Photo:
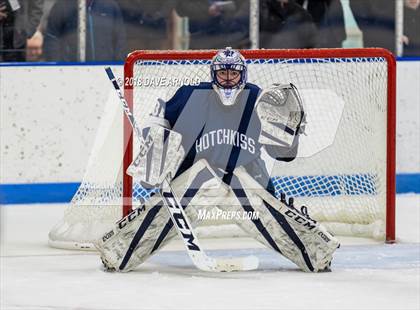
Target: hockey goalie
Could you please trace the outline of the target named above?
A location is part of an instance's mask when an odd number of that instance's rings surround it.
[[[330,270],[333,254],[339,246],[339,241],[321,225],[310,217],[305,206],[295,206],[292,198],[286,199],[284,194],[276,195],[265,164],[261,156],[262,149],[275,160],[289,162],[297,156],[300,135],[305,126],[305,114],[302,100],[296,87],[292,84],[273,84],[270,88],[262,90],[256,85],[247,82],[247,64],[240,52],[229,48],[217,52],[210,65],[211,81],[192,86],[181,86],[169,101],[158,100],[149,120],[136,132],[140,137],[138,154],[126,172],[145,187],[157,188],[149,199],[121,220],[96,243],[106,270],[125,272],[133,270],[170,241],[178,233],[184,239],[187,250],[194,262],[202,251],[194,234],[194,228],[200,224],[199,210],[216,207],[227,212],[255,212],[259,218],[233,218],[237,225],[248,235],[291,261],[305,272],[317,272]],[[256,265],[249,261],[232,260],[221,264],[214,263],[212,268],[203,267],[204,270],[225,271],[254,269]],[[205,259],[199,264],[203,266],[211,260],[203,254]]]

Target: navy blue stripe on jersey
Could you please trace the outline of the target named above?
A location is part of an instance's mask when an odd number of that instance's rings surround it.
[[[293,242],[299,249],[305,262],[307,266],[310,271],[314,271],[314,267],[313,267],[310,259],[306,249],[304,245],[293,229],[282,214],[265,201],[263,199],[263,203],[285,232]]]
[[[274,250],[281,254],[282,254],[281,250],[278,247],[276,243],[273,239],[270,234],[264,226],[260,219],[250,219],[261,234]],[[247,196],[245,191],[242,189],[233,189],[233,191],[235,195],[241,203],[242,208],[247,212],[250,213],[255,213],[255,211],[250,202]]]
[[[181,86],[170,100],[166,102],[164,118],[169,121],[171,128],[173,128],[178,118],[181,114],[193,91],[200,89],[211,89],[211,83],[203,82],[196,86]]]
[[[125,268],[137,246],[147,230],[150,226],[156,215],[160,210],[162,206],[163,205],[156,205],[148,212],[141,224],[134,237],[131,242],[129,247],[119,267],[119,270],[123,270]]]
[[[246,105],[241,118],[237,132],[245,135],[252,115],[258,94],[260,89],[253,85],[249,84],[253,86],[250,87],[251,90],[247,100]],[[234,145],[231,152],[225,171],[229,172],[223,177],[223,181],[229,185],[232,178],[232,173],[235,168],[240,154],[241,148],[238,146]]]
[[[195,157],[196,157],[196,149],[194,144],[193,144],[187,154],[187,155],[184,160],[181,164],[176,173],[175,178],[177,177],[193,165]],[[196,139],[196,140],[200,138],[202,136],[205,126],[204,124],[201,130]]]

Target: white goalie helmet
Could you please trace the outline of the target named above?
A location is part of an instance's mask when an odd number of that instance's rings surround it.
[[[235,50],[230,47],[226,47],[226,49],[220,50],[217,53],[213,58],[210,66],[213,89],[216,91],[224,105],[233,105],[237,97],[244,87],[247,81],[247,68],[245,58],[241,55],[239,51]]]

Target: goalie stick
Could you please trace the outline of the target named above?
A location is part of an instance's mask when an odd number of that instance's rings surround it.
[[[189,220],[184,211],[179,199],[175,195],[167,176],[159,190],[163,203],[167,209],[174,224],[183,242],[192,261],[197,268],[204,271],[223,272],[253,270],[257,268],[259,263],[258,258],[254,256],[231,258],[216,258],[210,257],[202,250],[197,237],[193,230]],[[140,150],[145,155],[153,143],[151,137],[144,139],[139,127],[129,106],[123,95],[116,79],[110,67],[107,67],[105,70],[117,93],[126,115],[139,140]]]

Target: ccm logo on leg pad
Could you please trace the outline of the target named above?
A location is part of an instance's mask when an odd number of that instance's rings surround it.
[[[287,210],[285,213],[285,215],[292,219],[296,222],[308,228],[308,230],[311,230],[315,228],[316,227],[316,223],[296,213],[291,210]]]
[[[137,208],[130,213],[125,217],[118,221],[117,224],[119,228],[120,229],[124,228],[127,224],[133,221],[141,212],[145,211],[145,207],[144,205],[138,208]]]

